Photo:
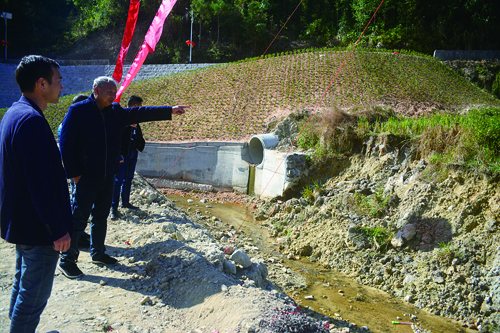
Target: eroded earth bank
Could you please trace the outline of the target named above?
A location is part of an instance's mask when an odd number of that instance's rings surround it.
[[[457,320],[466,328],[483,331],[498,331],[500,322],[500,196],[499,177],[489,174],[466,171],[460,166],[450,166],[442,170],[429,172],[430,166],[423,160],[417,158],[411,148],[397,142],[396,138],[389,136],[371,137],[363,146],[362,154],[342,157],[325,161],[309,171],[309,180],[287,198],[270,200],[260,205],[255,217],[271,229],[271,235],[276,238],[282,252],[291,259],[303,257],[324,267],[343,272],[362,284],[375,287],[430,313]]]

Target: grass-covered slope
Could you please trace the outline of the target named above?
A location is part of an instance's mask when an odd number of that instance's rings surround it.
[[[143,97],[146,105],[165,105],[188,104],[192,106],[184,116],[174,116],[172,121],[143,124],[146,139],[157,141],[188,140],[238,140],[263,131],[267,120],[279,111],[307,107],[312,108],[337,106],[342,108],[358,105],[386,104],[392,106],[397,113],[413,116],[435,109],[451,111],[475,105],[500,106],[500,101],[491,95],[480,90],[431,57],[384,51],[366,51],[354,52],[346,62],[348,51],[327,49],[267,57],[263,59],[255,59],[133,83],[122,96],[123,106],[130,95],[137,94]],[[70,103],[70,97],[64,97],[58,105],[50,106],[46,113],[54,131],[62,120]],[[337,78],[336,76],[345,60],[345,64]]]

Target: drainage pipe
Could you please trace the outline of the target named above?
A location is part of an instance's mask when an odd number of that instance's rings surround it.
[[[264,149],[271,149],[277,146],[279,142],[278,137],[273,134],[259,134],[261,135],[256,135],[251,138],[249,142],[249,161],[251,164],[258,165],[263,162],[264,153]]]

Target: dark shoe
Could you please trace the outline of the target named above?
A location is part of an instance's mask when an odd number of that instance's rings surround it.
[[[120,214],[118,210],[116,209],[112,209],[110,216],[111,220],[117,220],[120,216]]]
[[[79,269],[77,265],[73,263],[70,264],[58,265],[58,269],[62,272],[63,275],[70,279],[75,279],[84,276],[83,272]]]
[[[79,248],[90,248],[90,235],[85,232],[83,232],[83,233],[80,237],[77,244]]]
[[[92,263],[97,264],[102,264],[112,266],[117,264],[118,260],[106,254],[103,254],[95,256],[92,259]]]
[[[123,208],[134,209],[134,210],[140,208],[138,207],[133,205],[129,203],[124,205],[122,203],[122,206]]]

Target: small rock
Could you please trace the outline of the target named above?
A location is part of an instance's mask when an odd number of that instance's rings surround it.
[[[224,265],[223,263],[224,271],[225,271],[234,275],[235,275],[237,271],[236,268],[236,264],[233,262],[229,260],[224,260]]]
[[[177,231],[175,234],[175,239],[180,242],[185,242],[186,240],[181,233]]]
[[[414,299],[414,296],[412,295],[407,295],[404,299],[405,301],[409,303],[413,303]]]
[[[243,251],[239,249],[238,248],[230,257],[230,259],[234,261],[235,263],[240,265],[244,268],[247,268],[251,266],[253,264],[252,263],[248,255]]]
[[[144,305],[151,302],[151,298],[150,300],[149,296],[144,297],[141,301],[140,304],[140,305]]]

